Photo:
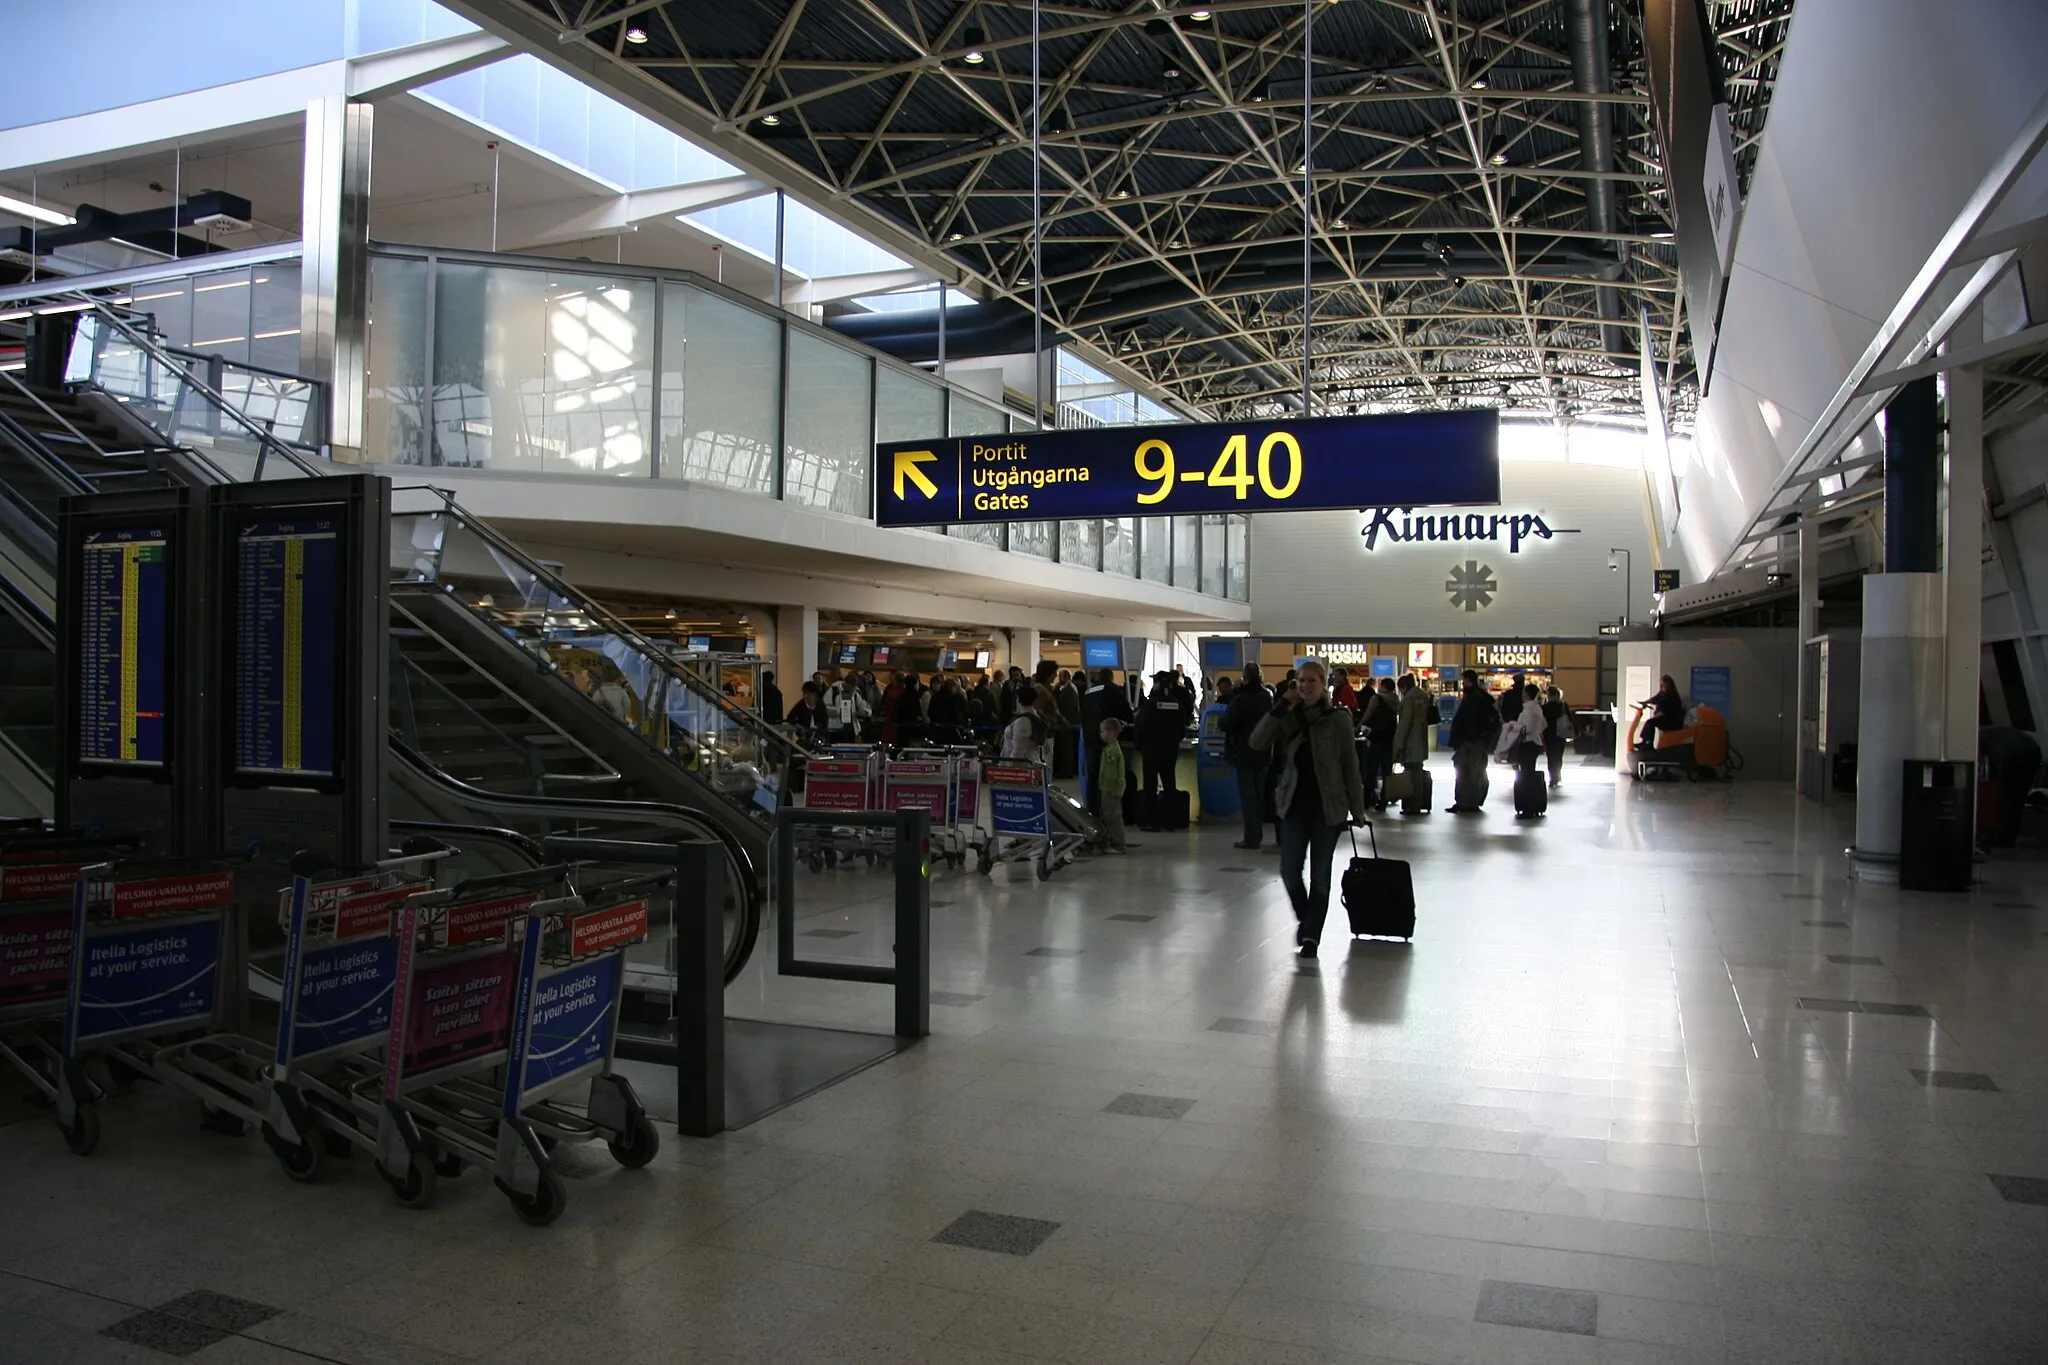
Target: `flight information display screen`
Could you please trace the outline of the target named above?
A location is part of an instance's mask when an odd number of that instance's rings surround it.
[[[300,778],[331,777],[335,771],[338,750],[337,655],[341,625],[340,518],[333,514],[254,522],[239,529],[236,547],[233,737],[235,770],[246,775]]]
[[[78,760],[85,762],[159,767],[165,762],[168,686],[169,534],[162,526],[95,529],[84,534],[79,618],[81,635],[78,659]]]

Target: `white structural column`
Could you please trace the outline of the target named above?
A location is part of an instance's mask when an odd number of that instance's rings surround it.
[[[367,353],[368,219],[374,108],[338,92],[314,99],[307,105],[303,154],[300,372],[329,384],[329,439],[334,459],[359,461],[363,442]]]
[[[1945,710],[1944,664],[1944,575],[1937,573],[1888,573],[1867,574],[1863,580],[1863,634],[1860,666],[1856,834],[1851,866],[1859,880],[1895,883],[1900,846],[1904,761],[1935,756],[1942,745]]]
[[[1826,779],[1810,787],[1814,775],[1809,771],[1811,764],[1821,763],[1823,778],[1826,772],[1826,750],[1830,740],[1806,719],[1816,711],[1815,689],[1826,685],[1818,667],[1809,667],[1809,659],[1819,633],[1820,584],[1819,579],[1819,526],[1814,516],[1802,514],[1799,530],[1797,573],[1797,631],[1800,644],[1797,678],[1797,710],[1798,743],[1795,755],[1795,791],[1804,796],[1828,791]]]
[[[1946,641],[1946,708],[1941,758],[1973,761],[1977,757],[1982,656],[1982,618],[1984,523],[1984,380],[1981,366],[1965,365],[1947,372],[1947,438],[1945,517],[1942,538]],[[1973,306],[1948,337],[1948,348],[1969,347],[1982,339],[1982,309]]]
[[[1009,663],[1020,668],[1028,675],[1032,672],[1041,656],[1041,631],[1035,628],[1012,628],[1009,633],[1011,645]]]
[[[773,654],[774,669],[786,709],[799,701],[802,684],[819,668],[818,654],[819,611],[815,606],[781,605],[774,609],[775,638]]]

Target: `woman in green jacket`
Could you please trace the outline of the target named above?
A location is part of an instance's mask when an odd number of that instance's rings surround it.
[[[1326,668],[1313,658],[1302,664],[1298,679],[1283,689],[1269,713],[1254,728],[1250,742],[1255,749],[1273,752],[1278,765],[1274,807],[1280,821],[1281,876],[1298,920],[1297,943],[1302,958],[1315,958],[1328,909],[1331,864],[1339,829],[1365,821],[1365,803],[1350,712],[1335,705],[1328,694]],[[1304,858],[1309,862],[1306,885],[1303,873]]]

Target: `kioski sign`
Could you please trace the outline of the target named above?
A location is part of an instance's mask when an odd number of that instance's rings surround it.
[[[1526,543],[1579,533],[1576,528],[1551,528],[1539,514],[1451,513],[1414,515],[1412,508],[1370,508],[1367,522],[1360,532],[1367,552],[1375,551],[1381,544],[1436,543],[1504,543],[1511,554],[1519,554]]]

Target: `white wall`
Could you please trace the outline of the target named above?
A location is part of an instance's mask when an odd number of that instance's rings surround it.
[[[1607,568],[1610,546],[1629,549],[1633,572],[1633,620],[1648,620],[1652,571],[1647,495],[1643,476],[1632,470],[1563,463],[1509,462],[1502,464],[1502,505],[1486,509],[1416,509],[1415,515],[1438,515],[1477,516],[1490,532],[1495,517],[1535,514],[1554,532],[1548,539],[1531,534],[1513,551],[1507,526],[1501,526],[1498,540],[1391,543],[1383,533],[1370,551],[1361,532],[1373,523],[1371,514],[1358,512],[1269,513],[1252,518],[1252,634],[1271,638],[1593,639],[1601,622],[1619,619],[1624,608],[1624,576]],[[1447,584],[1469,560],[1498,586],[1489,605],[1456,606]]]
[[[2048,17],[2040,0],[1799,0],[1736,246],[1713,373],[1700,413],[1692,463],[1683,471],[1678,529],[1694,582],[1712,571],[1763,505],[1777,477],[1920,266],[2048,86]],[[2038,174],[2007,200],[1993,226],[2041,213],[2044,177]]]

